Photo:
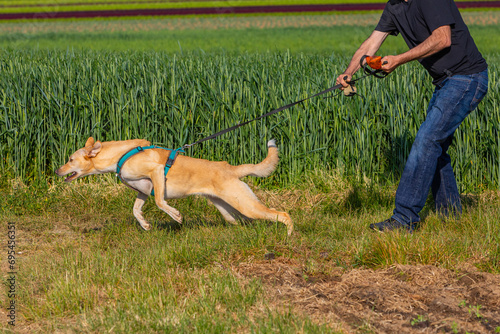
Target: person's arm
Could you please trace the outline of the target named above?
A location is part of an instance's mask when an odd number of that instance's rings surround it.
[[[341,84],[345,87],[349,86],[347,82],[351,80],[353,76],[360,67],[360,60],[362,56],[367,55],[371,56],[375,54],[378,50],[386,38],[390,34],[387,32],[383,32],[375,30],[361,45],[358,49],[354,54],[347,68],[344,73],[338,76],[336,80],[336,84]]]
[[[406,52],[402,54],[394,56],[386,56],[381,59],[382,63],[382,70],[389,73],[399,66],[408,62],[419,59],[425,58],[451,46],[451,27],[448,25],[444,25],[434,30],[429,37],[420,44]]]

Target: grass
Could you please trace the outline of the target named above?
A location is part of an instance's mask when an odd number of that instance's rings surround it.
[[[184,214],[185,222],[181,225],[173,223],[149,200],[144,209],[146,217],[155,223],[150,232],[141,231],[131,214],[134,192],[104,176],[68,185],[57,181],[50,184],[27,187],[20,183],[3,184],[0,217],[2,221],[15,223],[17,232],[18,272],[19,328],[45,332],[74,330],[86,332],[186,332],[209,333],[245,332],[320,333],[337,332],[338,328],[319,319],[313,320],[279,302],[267,298],[262,281],[243,274],[239,270],[241,264],[262,263],[267,253],[273,252],[279,261],[291,261],[302,268],[301,276],[310,281],[331,274],[333,270],[349,271],[359,267],[382,268],[398,264],[421,264],[456,269],[467,263],[489,272],[500,273],[499,225],[498,220],[500,199],[497,193],[464,196],[465,210],[461,220],[441,220],[432,210],[432,202],[425,207],[425,221],[420,230],[412,235],[398,233],[383,235],[367,230],[367,224],[389,216],[395,188],[349,182],[337,174],[318,172],[306,174],[303,182],[291,188],[275,190],[257,186],[256,190],[266,205],[288,209],[295,222],[296,232],[288,239],[283,225],[259,221],[235,226],[224,222],[214,208],[200,197],[169,202]]]

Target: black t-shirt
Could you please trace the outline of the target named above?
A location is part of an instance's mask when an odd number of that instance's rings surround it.
[[[435,29],[445,25],[451,25],[451,46],[433,55],[419,60],[433,78],[433,83],[438,84],[450,74],[471,74],[481,72],[487,68],[487,63],[477,48],[462,18],[456,5],[453,0],[402,0],[390,0],[386,5],[375,31],[388,32],[394,35],[401,34],[410,49],[418,45],[428,38]]]

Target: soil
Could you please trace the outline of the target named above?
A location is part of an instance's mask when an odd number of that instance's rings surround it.
[[[480,272],[473,266],[454,271],[429,265],[396,265],[386,269],[357,269],[345,271],[339,267],[327,275],[308,276],[297,262],[279,258],[252,263],[244,263],[233,269],[236,275],[261,280],[265,288],[267,299],[272,306],[286,310],[290,307],[317,323],[326,324],[334,329],[349,333],[364,331],[382,333],[495,333],[500,330],[500,275]]]

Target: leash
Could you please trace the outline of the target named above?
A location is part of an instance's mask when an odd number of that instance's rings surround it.
[[[186,144],[181,147],[182,149],[186,149],[197,144],[213,139],[240,127],[269,116],[290,108],[296,105],[318,96],[325,94],[343,87],[341,83],[337,85],[305,98],[273,110],[256,118],[240,123],[230,127],[208,136],[190,144]],[[374,76],[379,79],[384,78],[389,74],[381,70],[381,56],[375,56],[371,57],[366,55],[360,59],[360,65],[366,74],[348,82],[350,89],[345,96],[352,96],[356,94],[356,90],[354,86],[354,83],[369,76]],[[384,62],[385,65],[388,62]]]
[[[186,144],[181,147],[185,149],[208,140],[213,139],[222,135],[226,133],[234,130],[240,127],[269,116],[290,108],[298,104],[317,96],[322,95],[342,87],[342,84],[337,85],[316,94],[305,98],[301,100],[294,102],[273,110],[256,118],[240,123],[220,131],[190,144]]]

